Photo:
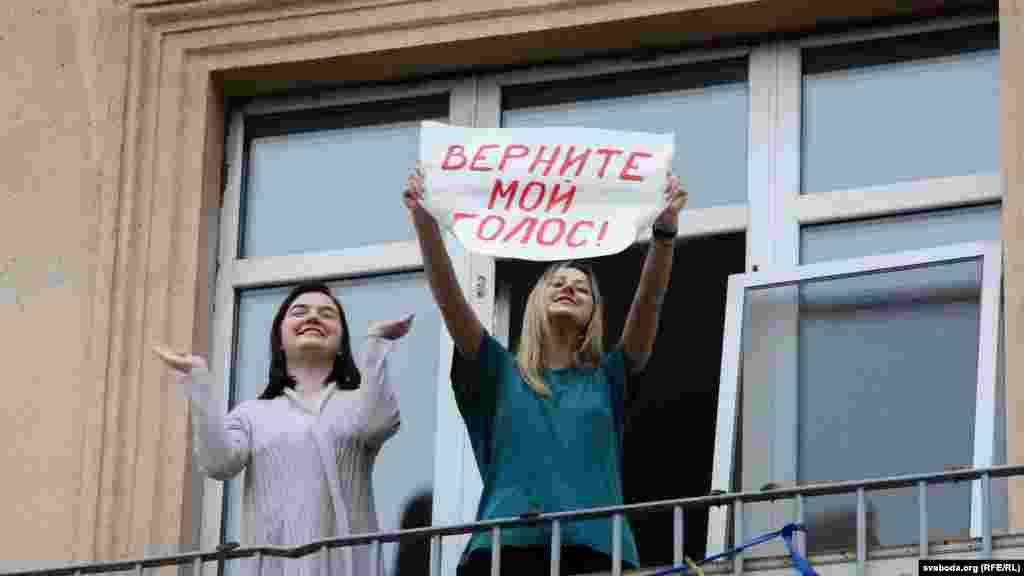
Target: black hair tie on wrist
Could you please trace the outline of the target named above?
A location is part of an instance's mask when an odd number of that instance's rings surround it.
[[[657,240],[660,240],[672,242],[676,239],[677,232],[668,230],[654,226],[652,229],[652,237]]]

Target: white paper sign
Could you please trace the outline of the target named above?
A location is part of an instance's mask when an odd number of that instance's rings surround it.
[[[665,206],[664,192],[673,153],[674,135],[625,132],[583,128],[465,128],[425,121],[421,127],[420,160],[425,173],[424,207],[470,251],[491,256],[546,261],[593,257],[617,253],[629,247]]]

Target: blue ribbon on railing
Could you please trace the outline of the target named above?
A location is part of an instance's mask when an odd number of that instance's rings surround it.
[[[793,545],[793,534],[798,531],[807,533],[806,528],[801,524],[791,523],[786,525],[780,530],[763,535],[741,546],[703,559],[698,562],[694,562],[687,559],[688,565],[675,567],[656,573],[651,576],[664,576],[675,574],[691,573],[697,576],[702,576],[699,566],[712,561],[731,558],[743,551],[754,546],[762,544],[776,538],[782,538],[789,554],[796,568],[802,576],[818,576],[807,560],[800,555]]]

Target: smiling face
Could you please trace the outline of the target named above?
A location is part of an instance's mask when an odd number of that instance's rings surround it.
[[[544,381],[543,370],[550,367],[545,359],[547,347],[553,344],[569,344],[574,347],[576,364],[596,367],[604,353],[603,339],[604,327],[604,305],[598,280],[586,263],[569,262],[552,264],[533,286],[528,297],[516,355],[518,365],[526,382],[533,391],[542,396],[550,396],[550,391]]]
[[[337,355],[343,332],[340,311],[330,297],[320,292],[306,292],[295,299],[288,308],[281,324],[281,340],[286,356],[290,358],[306,357],[329,358]]]
[[[570,321],[574,327],[583,330],[589,323],[593,315],[595,305],[591,282],[587,274],[577,268],[563,267],[554,271],[547,280],[543,289],[545,308],[550,322]]]

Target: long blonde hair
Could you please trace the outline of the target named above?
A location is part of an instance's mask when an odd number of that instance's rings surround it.
[[[527,385],[537,394],[549,398],[551,393],[543,377],[543,370],[545,366],[544,343],[551,329],[545,300],[544,289],[554,274],[561,269],[570,268],[583,272],[589,280],[592,299],[594,305],[591,318],[576,354],[576,361],[590,367],[597,367],[604,352],[603,340],[604,328],[604,304],[595,275],[589,266],[575,262],[564,262],[551,265],[537,281],[531,291],[527,301],[517,352],[517,364]]]

